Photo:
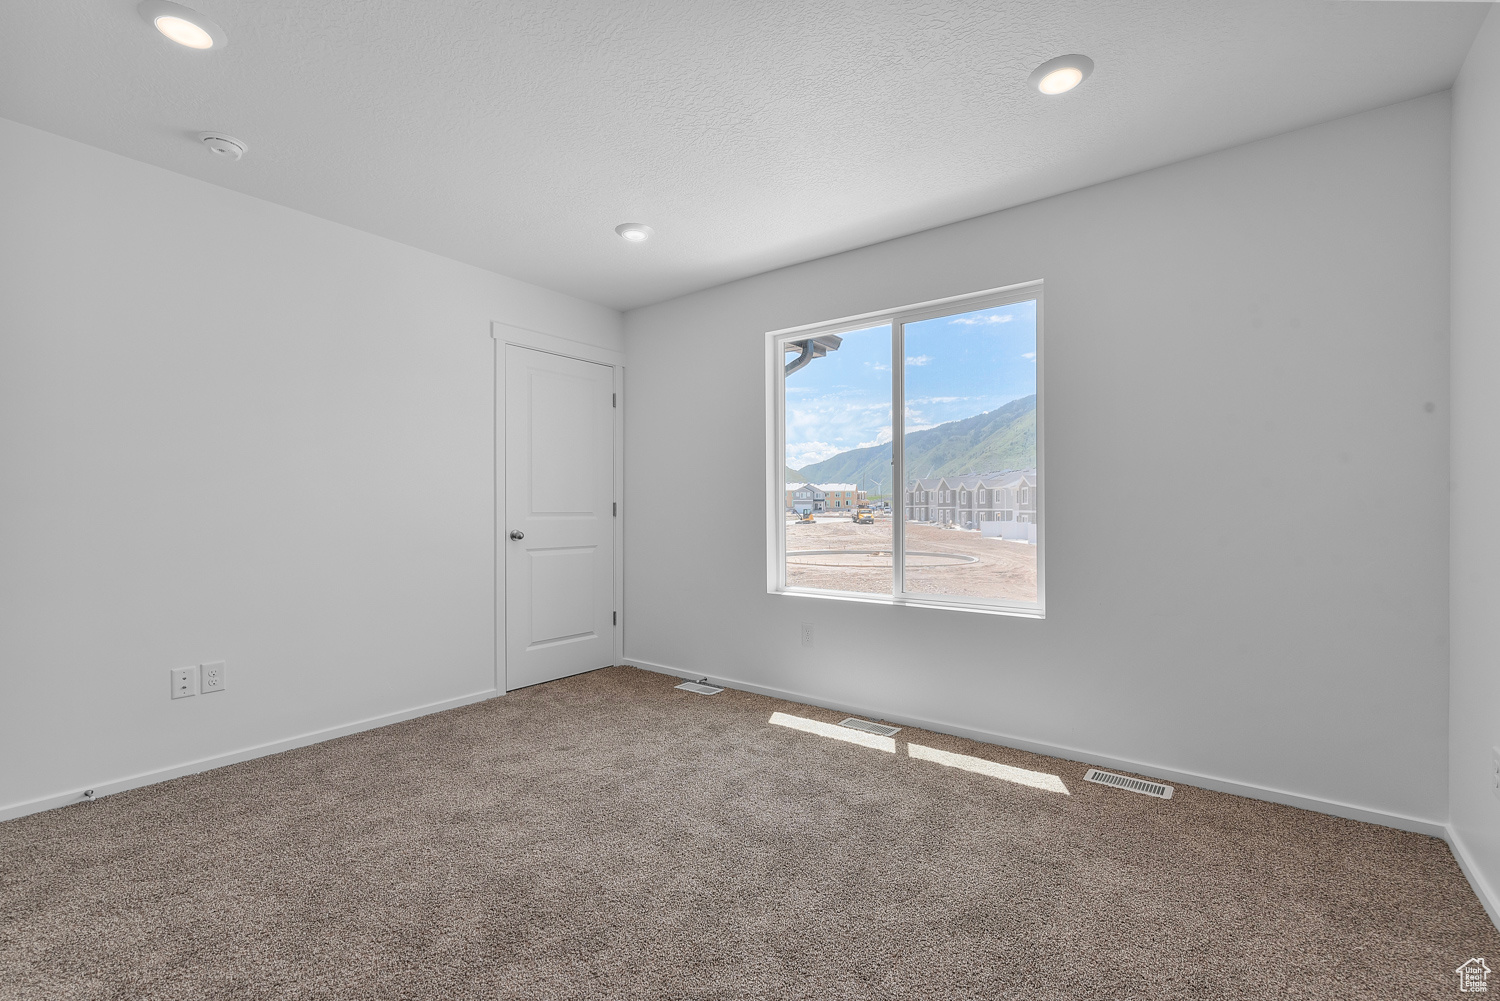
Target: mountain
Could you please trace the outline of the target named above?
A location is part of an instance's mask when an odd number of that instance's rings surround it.
[[[790,466],[785,466],[785,483],[806,482],[800,472],[791,468]]]
[[[1032,395],[1013,401],[993,411],[906,434],[905,459],[907,480],[922,477],[1030,468],[1036,465],[1036,397]],[[811,483],[856,482],[874,495],[890,495],[892,450],[889,443],[882,445],[853,449],[803,468],[797,475]]]

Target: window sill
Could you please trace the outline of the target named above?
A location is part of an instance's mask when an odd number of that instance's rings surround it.
[[[970,603],[943,598],[921,598],[909,596],[900,597],[806,589],[785,588],[768,590],[769,595],[778,596],[843,601],[891,606],[899,606],[974,613],[1041,620],[1045,618],[1045,608],[1018,605],[1004,605],[981,603]]]

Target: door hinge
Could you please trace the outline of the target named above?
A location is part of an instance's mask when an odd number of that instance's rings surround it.
[[[617,626],[618,622],[618,612],[616,611],[612,613],[612,624]]]
[[[617,408],[617,393],[612,393],[612,407]]]
[[[614,518],[618,516],[618,506],[617,502],[612,503],[613,514]]]

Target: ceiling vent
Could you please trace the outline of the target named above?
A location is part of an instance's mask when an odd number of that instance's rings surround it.
[[[704,695],[713,695],[722,692],[722,688],[696,682],[685,682],[674,687],[678,689]]]
[[[846,718],[840,722],[840,726],[882,736],[890,737],[899,732],[901,728],[854,718]]]
[[[1086,781],[1101,784],[1158,798],[1171,799],[1174,791],[1173,787],[1163,784],[1103,771],[1091,767],[1084,776]]]
[[[219,132],[202,132],[198,137],[213,154],[227,159],[236,160],[241,158],[248,148],[246,144],[240,140]]]

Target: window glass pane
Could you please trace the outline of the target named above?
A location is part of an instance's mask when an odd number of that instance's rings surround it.
[[[978,597],[1026,603],[1037,603],[1036,468],[1036,304],[1034,300],[910,323],[904,327],[905,459],[905,590],[910,593]],[[983,492],[992,495],[987,504],[977,501]]]
[[[786,488],[784,518],[787,586],[891,595],[893,591],[892,472],[891,327],[886,325],[817,339],[816,343],[795,340],[785,345]]]

